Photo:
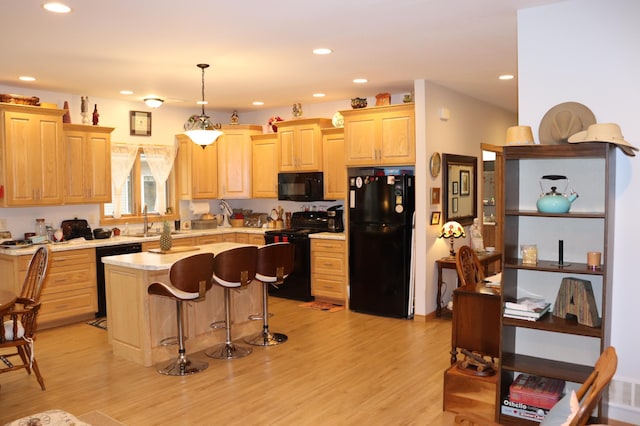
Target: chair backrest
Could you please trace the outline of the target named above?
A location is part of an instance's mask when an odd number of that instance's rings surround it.
[[[207,290],[211,289],[213,282],[214,258],[214,254],[210,253],[199,253],[176,261],[172,266],[170,272],[170,280],[172,285],[179,290],[190,293],[199,293],[199,297],[204,297]]]
[[[244,286],[251,282],[255,277],[257,260],[257,247],[253,246],[243,246],[221,252],[215,256],[214,263],[214,281],[219,284],[226,287],[237,287]]]
[[[41,245],[32,256],[29,263],[19,298],[18,303],[27,304],[38,304],[48,266],[49,251],[46,245]]]
[[[485,278],[482,266],[476,254],[473,249],[466,245],[459,248],[456,254],[456,268],[461,285],[461,286],[470,285],[474,285],[477,283],[482,282]]]
[[[256,279],[264,282],[276,284],[281,284],[286,277],[293,271],[295,251],[293,244],[286,242],[279,242],[266,245],[259,247],[257,253]]]
[[[607,386],[610,382],[617,368],[617,355],[614,347],[609,346],[601,355],[596,363],[592,372],[576,393],[577,398],[580,403],[580,408],[571,422],[569,426],[579,426],[586,425],[589,419],[591,414],[600,400],[603,393]]]

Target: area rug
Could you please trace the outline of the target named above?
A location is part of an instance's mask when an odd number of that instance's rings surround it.
[[[78,416],[79,419],[93,426],[126,426],[125,424],[116,420],[97,410],[95,410],[82,415]]]
[[[314,302],[309,302],[298,305],[299,307],[308,308],[316,310],[320,310],[333,313],[339,311],[344,310],[344,306],[325,302],[313,301]]]
[[[87,324],[104,330],[107,330],[107,318],[105,317],[101,317],[103,318],[98,318],[94,320],[87,322]]]

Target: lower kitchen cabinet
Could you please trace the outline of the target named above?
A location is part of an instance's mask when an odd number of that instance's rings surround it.
[[[172,247],[189,247],[195,245],[195,238],[191,237],[185,238],[172,238]],[[142,243],[142,251],[148,251],[151,249],[156,249],[160,248],[160,244],[159,239],[154,241],[149,241]]]
[[[311,239],[311,291],[316,300],[325,300],[336,303],[342,304],[346,304],[347,262],[345,241],[338,240],[318,239]]]
[[[50,252],[49,265],[41,296],[42,306],[39,315],[40,328],[60,325],[94,317],[97,310],[97,290],[95,249],[81,249],[56,252]],[[27,257],[27,264],[31,256],[20,256]],[[26,275],[26,263],[24,272]]]

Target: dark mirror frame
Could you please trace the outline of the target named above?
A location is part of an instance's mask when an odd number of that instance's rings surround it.
[[[444,222],[454,220],[464,226],[473,224],[473,220],[477,215],[478,185],[477,174],[477,157],[452,154],[442,154],[442,166],[443,208]],[[460,175],[469,180],[464,187]],[[452,169],[456,169],[452,176]],[[464,210],[460,211],[462,205]]]

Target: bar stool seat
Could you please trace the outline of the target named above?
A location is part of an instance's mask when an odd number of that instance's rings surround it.
[[[276,287],[284,282],[284,279],[292,272],[294,265],[294,256],[295,252],[294,247],[291,243],[284,242],[265,245],[259,248],[257,253],[256,280],[262,282],[263,288],[263,314],[250,316],[250,319],[262,319],[263,323],[263,328],[262,332],[256,335],[245,339],[245,342],[257,346],[269,346],[278,345],[287,341],[288,337],[284,334],[280,333],[273,333],[269,331],[268,319],[270,315],[268,309],[268,286],[273,285]]]
[[[201,361],[195,361],[187,358],[184,342],[183,313],[183,301],[195,301],[204,299],[206,291],[212,287],[214,257],[213,253],[200,253],[178,260],[171,266],[169,277],[171,283],[157,282],[151,283],[147,290],[149,294],[157,295],[174,299],[176,303],[179,351],[178,357],[162,368],[158,370],[158,373],[175,376],[182,376],[196,373],[202,371],[208,367],[208,363]]]
[[[243,357],[248,355],[252,352],[251,348],[240,346],[232,342],[231,337],[231,305],[230,301],[231,297],[230,291],[248,285],[255,277],[256,269],[257,247],[253,246],[244,246],[224,251],[216,255],[213,263],[214,265],[213,282],[224,288],[225,314],[224,324],[226,333],[225,342],[217,345],[212,348],[205,351],[206,355],[213,358],[224,359],[231,359]],[[211,327],[215,327],[215,322]]]

